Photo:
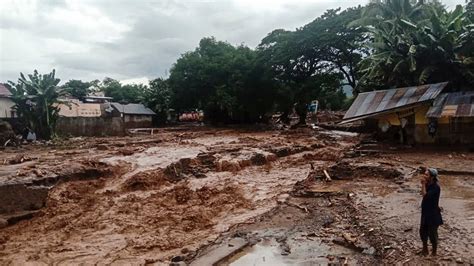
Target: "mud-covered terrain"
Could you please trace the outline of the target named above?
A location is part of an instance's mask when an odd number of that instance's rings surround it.
[[[118,138],[76,138],[59,143],[30,145],[2,151],[0,161],[0,228],[0,263],[5,264],[94,264],[184,264],[201,265],[214,264],[253,265],[354,263],[473,263],[473,181],[474,174],[472,153],[417,152],[379,147],[370,152],[360,142],[365,137],[350,133],[306,128],[274,131],[250,129],[215,129],[203,127],[178,127],[158,130],[152,134]],[[416,170],[422,164],[441,168],[442,200],[446,224],[440,230],[440,255],[436,258],[423,258],[418,255],[419,184]],[[329,182],[324,171],[333,179]]]

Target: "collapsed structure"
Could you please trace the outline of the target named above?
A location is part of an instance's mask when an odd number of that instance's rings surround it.
[[[368,128],[375,130],[380,137],[397,141],[407,144],[422,143],[444,143],[448,144],[463,143],[474,143],[474,98],[474,91],[442,93],[448,82],[441,83],[369,92],[359,94],[345,115],[341,123],[348,123],[360,120],[364,120]]]

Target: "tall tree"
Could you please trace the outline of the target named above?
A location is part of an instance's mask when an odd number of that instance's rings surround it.
[[[205,118],[213,122],[254,122],[264,119],[265,115],[273,106],[272,88],[265,85],[256,62],[256,52],[244,46],[235,47],[225,42],[217,41],[213,38],[203,38],[196,49],[183,55],[171,69],[169,80],[173,95],[173,106],[178,112],[195,109],[201,109],[205,111]]]
[[[330,10],[312,22],[295,31],[275,30],[265,37],[257,48],[261,61],[265,64],[278,84],[277,107],[283,112],[282,119],[288,123],[288,115],[294,107],[300,118],[298,123],[305,123],[307,106],[311,100],[318,99],[322,102],[327,101],[321,97],[330,97],[330,90],[336,95],[342,95],[341,86],[344,81],[355,89],[359,73],[357,66],[363,56],[368,52],[363,45],[367,38],[366,30],[362,27],[349,27],[350,23],[360,16],[361,8],[350,8],[340,13],[340,9]],[[341,106],[345,96],[333,98],[341,101],[340,104],[332,104],[333,108]],[[329,85],[334,86],[329,90]]]
[[[55,135],[56,122],[59,115],[59,109],[58,104],[62,102],[58,99],[62,92],[57,85],[58,85],[61,80],[55,77],[55,69],[50,74],[40,74],[35,69],[33,74],[29,74],[26,78],[21,72],[17,83],[9,81],[8,87],[12,95],[12,99],[15,103],[15,108],[19,116],[40,138],[49,139]]]
[[[358,94],[357,87],[357,83],[360,76],[358,65],[362,58],[369,54],[366,44],[369,38],[368,31],[365,27],[352,25],[352,22],[360,17],[363,9],[361,6],[351,8],[341,11],[341,9],[329,9],[323,15],[312,22],[304,26],[301,30],[301,35],[300,46],[308,47],[317,52],[314,56],[321,59],[321,61],[327,63],[325,72],[334,71],[341,73],[343,76],[346,84],[352,87],[354,94]]]
[[[84,82],[80,80],[76,80],[72,79],[74,80],[70,80],[60,87],[64,90],[64,91],[73,97],[77,98],[82,100],[82,99],[90,93],[90,88],[93,84],[90,82]]]
[[[169,110],[171,106],[171,91],[169,86],[168,81],[161,78],[157,78],[149,82],[149,86],[145,88],[143,96],[143,100],[144,104],[154,111],[157,115],[158,123],[165,123],[167,119]]]
[[[112,97],[114,101],[121,102],[134,103],[138,103],[142,101],[144,92],[146,88],[146,85],[140,84],[127,84],[123,85],[118,81],[114,79],[110,78],[105,78],[99,86],[104,93],[106,97]]]

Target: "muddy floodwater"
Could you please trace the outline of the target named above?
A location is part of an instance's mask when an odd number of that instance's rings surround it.
[[[379,149],[364,155],[361,142],[368,136],[353,133],[312,128],[301,128],[289,130],[221,129],[202,127],[178,127],[157,130],[151,135],[105,138],[75,138],[51,145],[37,144],[5,149],[0,156],[0,207],[0,264],[70,265],[75,264],[238,265],[389,264],[395,263],[422,264],[473,263],[474,181],[473,154],[413,150],[408,148]],[[441,204],[446,224],[440,228],[440,250],[438,258],[421,257],[416,253],[420,246],[418,234],[420,191],[417,169],[422,165],[440,168],[442,193]]]

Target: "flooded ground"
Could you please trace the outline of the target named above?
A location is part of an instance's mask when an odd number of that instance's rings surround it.
[[[474,158],[472,154],[441,152],[416,152],[404,149],[362,156],[357,146],[363,137],[352,133],[305,128],[283,131],[216,129],[203,127],[160,129],[151,135],[117,138],[78,138],[51,145],[31,145],[16,149],[8,149],[0,154],[0,189],[10,192],[0,195],[0,242],[0,263],[5,264],[107,264],[280,265],[418,263],[472,263],[473,237]],[[421,247],[417,233],[420,197],[416,170],[421,164],[440,168],[441,176],[443,213],[446,223],[440,230],[440,255],[436,258],[423,258],[415,253]],[[325,181],[324,169],[334,179],[330,182]]]

